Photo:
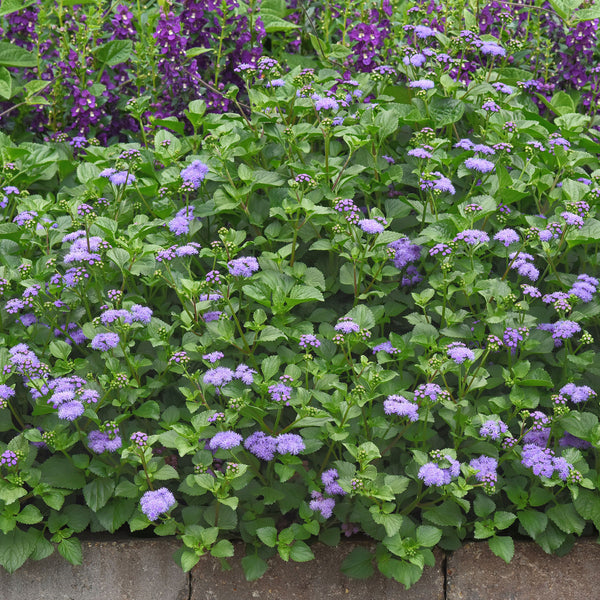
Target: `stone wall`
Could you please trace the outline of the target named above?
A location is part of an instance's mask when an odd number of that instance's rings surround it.
[[[230,559],[231,571],[223,571],[218,560],[203,556],[191,573],[183,574],[170,557],[180,544],[172,539],[87,541],[82,541],[84,565],[73,567],[56,554],[39,562],[31,561],[12,575],[0,570],[0,600],[224,600],[520,600],[572,600],[600,598],[600,547],[595,540],[582,540],[564,557],[546,555],[537,545],[524,542],[516,543],[514,560],[508,565],[491,553],[485,543],[470,543],[460,550],[447,555],[436,551],[436,566],[427,568],[422,579],[408,591],[401,585],[378,574],[367,580],[350,579],[340,572],[339,564],[358,543],[347,542],[334,549],[321,545],[312,546],[317,560],[305,563],[286,563],[277,558],[271,560],[269,571],[259,581],[245,582],[239,558]]]

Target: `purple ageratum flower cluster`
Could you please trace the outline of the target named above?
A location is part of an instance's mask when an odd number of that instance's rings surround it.
[[[586,274],[582,274],[577,277],[577,279],[571,288],[568,293],[577,296],[582,302],[587,303],[593,299],[593,295],[598,290],[599,280]]]
[[[503,345],[510,349],[512,354],[516,353],[518,347],[520,343],[524,341],[525,338],[528,334],[528,329],[523,327],[515,329],[516,328],[507,327],[503,334]]]
[[[539,427],[541,428],[531,430],[525,433],[523,437],[523,442],[526,444],[534,444],[541,448],[547,448],[549,439],[551,431],[549,427]]]
[[[97,430],[94,430],[88,433],[88,448],[99,455],[105,451],[113,452],[122,447],[122,440],[120,436],[115,434],[109,435],[108,433]]]
[[[214,351],[214,352],[203,355],[202,358],[212,364],[216,363],[218,361],[223,358],[224,358],[224,354],[222,352],[218,351]]]
[[[309,348],[316,348],[320,347],[321,343],[319,339],[315,335],[311,334],[304,334],[300,336],[299,345],[302,348],[308,351]]]
[[[452,479],[457,477],[460,473],[460,463],[452,458],[448,455],[444,455],[444,458],[450,463],[450,467],[446,468],[442,468],[435,462],[430,462],[425,464],[419,469],[418,478],[421,479],[426,486],[438,486],[448,485]]]
[[[421,79],[408,82],[408,87],[422,90],[426,90],[433,89],[435,85],[433,81],[428,79]]]
[[[0,465],[8,467],[16,467],[18,462],[18,456],[14,451],[10,450],[5,450],[0,456]]]
[[[148,491],[144,493],[140,500],[141,511],[147,516],[150,521],[155,521],[159,516],[161,514],[168,512],[176,503],[174,496],[165,486],[154,491]]]
[[[570,339],[577,333],[581,331],[581,327],[577,322],[568,320],[562,320],[555,323],[541,323],[537,328],[541,330],[550,332],[554,341],[555,348],[561,347],[563,344],[563,340]]]
[[[334,327],[334,330],[340,332],[344,334],[359,333],[360,331],[360,326],[350,317],[342,317]]]
[[[469,169],[483,174],[492,172],[495,167],[494,163],[485,159],[477,157],[470,157],[464,161],[464,165]]]
[[[262,432],[258,431],[253,433],[245,440],[244,445],[246,449],[259,458],[266,461],[273,460],[276,453],[281,454],[290,454],[297,455],[305,449],[304,441],[300,435],[288,433],[281,434],[276,437],[266,435]]]
[[[209,170],[209,166],[198,160],[194,160],[191,164],[183,169],[180,174],[181,177],[184,182],[191,185],[194,189],[198,189],[205,178]]]
[[[277,452],[280,454],[289,454],[296,455],[305,450],[305,445],[301,435],[289,433],[285,433],[277,436],[276,440],[277,446]]]
[[[421,177],[419,181],[419,187],[424,190],[429,190],[433,191],[446,192],[452,195],[455,195],[456,191],[450,179],[446,177],[439,171],[434,171],[427,175],[427,177]],[[430,179],[431,176],[436,176],[438,179]]]
[[[415,422],[419,419],[418,409],[418,405],[409,401],[402,396],[396,395],[390,395],[384,402],[384,411],[386,415],[395,414],[403,417],[407,417],[411,422]]]
[[[130,437],[130,439],[133,443],[135,445],[141,448],[146,448],[148,440],[148,435],[143,432],[138,431],[133,433]]]
[[[15,394],[15,390],[10,387],[4,384],[0,384],[0,409],[6,408],[8,402]]]
[[[436,402],[443,399],[450,397],[449,392],[441,388],[438,384],[432,383],[425,384],[421,384],[415,389],[414,394],[414,398],[417,400],[423,400],[427,399],[432,402]]]
[[[321,476],[321,480],[324,486],[326,493],[330,495],[346,495],[346,493],[341,487],[338,482],[339,476],[337,469],[332,468],[323,472]]]
[[[565,221],[567,225],[574,226],[581,230],[584,224],[584,219],[580,216],[570,212],[566,211],[562,213],[561,212],[561,216]]]
[[[482,425],[479,431],[480,436],[494,440],[498,440],[504,434],[508,432],[508,427],[504,422],[500,420],[496,421],[492,420],[486,420]]]
[[[494,240],[498,241],[504,244],[505,247],[507,247],[514,243],[519,242],[520,238],[517,232],[510,228],[506,228],[499,231],[494,235]]]
[[[247,385],[251,385],[253,382],[253,376],[257,372],[244,364],[241,364],[237,366],[235,371],[226,367],[217,367],[206,372],[203,378],[204,384],[213,385],[216,387],[221,387],[234,379],[238,379]]]
[[[332,498],[327,498],[323,496],[323,494],[317,491],[310,492],[312,500],[309,503],[309,508],[314,511],[320,513],[326,520],[332,516],[335,505],[335,500]]]
[[[469,245],[476,246],[474,245],[488,243],[490,240],[489,235],[485,232],[481,230],[472,229],[468,229],[458,233],[455,237],[453,241],[463,241]]]
[[[241,257],[228,262],[229,273],[233,276],[250,277],[255,272],[259,270],[259,265],[257,259],[253,257]]]
[[[401,270],[420,259],[421,251],[421,247],[412,243],[408,237],[403,237],[388,244],[388,248],[392,256],[392,261],[397,269]]]
[[[26,344],[21,343],[14,346],[9,349],[9,357],[10,369],[28,378],[32,379],[36,377],[41,377],[49,371],[48,366],[41,362],[33,352],[29,348]]]
[[[386,341],[373,347],[372,350],[373,354],[376,354],[378,352],[384,352],[391,355],[397,354],[399,351],[399,349],[395,348],[390,341]]]
[[[532,281],[536,281],[539,277],[539,271],[533,264],[534,257],[530,254],[523,252],[514,252],[509,254],[509,259],[511,260],[510,267],[512,269],[517,270],[518,274]]]
[[[231,449],[240,445],[243,439],[241,435],[233,431],[223,431],[215,434],[208,443],[209,448],[214,451],[220,448],[225,449]]]
[[[315,109],[319,112],[322,110],[328,110],[339,111],[339,104],[334,97],[322,97],[317,94],[313,94],[311,97],[315,103]]]
[[[63,260],[65,264],[69,264],[73,262],[85,262],[92,266],[101,261],[102,258],[98,250],[110,248],[110,245],[98,236],[82,237],[78,231],[70,235],[79,237],[74,238],[68,252],[65,256]],[[72,241],[68,234],[63,238],[63,242],[68,241]],[[85,236],[85,230],[82,235]]]
[[[559,390],[560,395],[568,397],[572,402],[576,404],[588,401],[588,400],[597,396],[597,393],[593,389],[588,386],[578,386],[573,383],[568,383]]]
[[[429,251],[429,256],[435,256],[439,254],[442,257],[446,257],[451,255],[453,251],[451,247],[444,243],[436,243]]]
[[[566,481],[573,467],[573,466],[564,459],[560,457],[556,457],[552,450],[545,448],[541,448],[534,444],[525,444],[521,452],[521,463],[526,467],[531,468],[535,475],[551,478],[556,471],[561,480]]]
[[[194,219],[194,206],[187,206],[178,211],[175,216],[168,224],[169,230],[177,236],[188,234],[190,224]]]
[[[273,460],[277,451],[277,441],[275,437],[267,435],[261,431],[257,431],[250,435],[244,442],[244,447],[250,452],[262,460],[267,461]]]
[[[447,346],[447,356],[452,359],[455,363],[460,365],[467,360],[471,361],[475,360],[475,355],[473,351],[467,347],[464,343],[460,342],[453,342]]]
[[[366,233],[374,235],[385,232],[385,225],[388,223],[383,219],[379,220],[375,219],[361,219],[357,224],[359,228]]]
[[[289,400],[291,397],[292,388],[288,386],[281,382],[269,386],[268,391],[270,395],[272,400],[276,402],[283,402],[287,405]]]
[[[409,156],[422,159],[428,159],[432,157],[432,153],[428,150],[424,148],[416,148],[408,151],[407,154]]]
[[[477,481],[483,483],[486,488],[493,488],[497,481],[497,475],[498,461],[494,458],[483,455],[471,460],[469,464],[473,469],[476,469],[475,477]]]
[[[110,331],[109,333],[101,333],[96,335],[91,342],[90,345],[93,349],[101,351],[107,351],[111,349],[115,348],[119,345],[120,341],[119,335]]]
[[[232,381],[234,373],[232,370],[226,367],[217,367],[214,369],[212,369],[206,372],[203,378],[204,383],[215,386],[216,387],[220,387]]]
[[[137,322],[146,325],[150,324],[153,312],[151,308],[137,304],[133,304],[129,310],[123,309],[108,309],[103,312],[100,317],[101,323],[106,326],[110,325],[119,321],[126,324],[130,324]]]
[[[524,296],[529,296],[532,298],[538,298],[542,296],[542,295],[538,288],[534,286],[527,284],[523,284],[521,285],[523,292]]]

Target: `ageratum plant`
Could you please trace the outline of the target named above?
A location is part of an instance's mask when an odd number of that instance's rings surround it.
[[[456,549],[467,539],[487,539],[492,552],[509,561],[515,537],[531,537],[547,552],[566,553],[576,538],[599,528],[598,472],[598,259],[600,176],[597,122],[573,94],[537,95],[513,64],[521,59],[506,43],[508,27],[493,37],[448,21],[423,22],[419,12],[392,13],[396,43],[386,62],[374,52],[372,69],[351,62],[349,22],[330,12],[330,39],[316,40],[317,53],[307,66],[266,54],[233,67],[239,84],[222,89],[237,111],[210,113],[207,101],[195,99],[169,121],[148,119],[150,88],[127,101],[128,114],[139,124],[103,145],[76,130],[40,143],[0,135],[1,178],[0,269],[2,300],[0,411],[0,564],[9,571],[57,551],[76,565],[82,561],[78,532],[124,530],[179,536],[178,564],[189,571],[205,553],[226,561],[241,539],[247,579],[261,577],[271,556],[302,562],[313,559],[310,543],[338,544],[342,536],[365,535],[377,542],[375,553],[359,547],[341,565],[350,576],[367,577],[376,570],[410,587],[435,560],[431,548]],[[15,133],[24,121],[12,110]]]

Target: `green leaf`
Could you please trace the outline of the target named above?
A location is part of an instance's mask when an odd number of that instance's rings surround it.
[[[358,305],[348,312],[345,316],[350,318],[359,325],[361,329],[367,330],[371,329],[375,326],[376,322],[373,313],[369,307],[362,305]]]
[[[115,487],[115,483],[112,479],[106,478],[98,478],[85,485],[83,489],[83,494],[87,504],[91,510],[95,512],[104,507],[112,495]]]
[[[96,512],[96,516],[101,525],[109,532],[113,533],[126,523],[132,515],[138,503],[132,499],[122,498],[112,498],[106,505]]]
[[[596,491],[592,491],[585,489],[579,489],[579,493],[573,498],[573,503],[578,513],[585,519],[593,521],[597,529],[600,530],[600,497]]]
[[[416,533],[416,538],[418,543],[422,546],[428,547],[432,547],[436,545],[440,540],[442,536],[442,531],[436,527],[424,525],[417,527]]]
[[[540,368],[535,368],[528,373],[525,378],[519,381],[519,384],[523,386],[542,386],[550,388],[554,385],[552,380],[549,375],[544,369]]]
[[[12,94],[12,78],[10,72],[4,66],[0,66],[0,98],[9,99]]]
[[[242,558],[241,562],[245,577],[247,581],[254,581],[260,578],[268,570],[268,563],[257,555],[249,555]]]
[[[112,248],[107,252],[107,256],[122,270],[130,261],[130,256],[129,252],[121,248]]]
[[[85,484],[85,477],[82,471],[78,469],[66,458],[58,456],[52,456],[43,463],[41,481],[42,482],[54,487],[74,490],[75,489],[81,489]]]
[[[30,555],[34,552],[37,541],[35,536],[17,528],[6,534],[0,534],[0,564],[10,573],[12,573],[22,566]]]
[[[266,545],[270,547],[275,547],[277,543],[277,531],[275,527],[261,527],[256,530],[256,533],[261,541]]]
[[[508,528],[515,520],[517,518],[516,515],[510,512],[502,511],[497,511],[494,515],[494,524],[496,528],[502,530]]]
[[[350,577],[360,579],[365,579],[371,576],[374,572],[372,561],[373,561],[373,556],[370,551],[365,548],[357,547],[342,561],[341,569],[343,573]]]
[[[451,501],[445,500],[440,506],[424,511],[423,515],[425,519],[439,526],[449,526],[456,527],[464,523],[465,519],[464,515],[458,505]]]
[[[3,0],[0,7],[0,17],[22,10],[27,7],[37,2],[37,0]]]
[[[387,537],[392,537],[399,531],[403,521],[403,516],[396,514],[388,514],[381,512],[379,507],[375,505],[372,505],[369,510],[375,523],[383,525],[386,531]]]
[[[314,554],[308,545],[304,542],[296,539],[291,547],[290,554],[291,561],[300,562],[307,562],[315,558]]]
[[[518,512],[517,514],[519,522],[530,536],[535,539],[535,537],[544,531],[547,525],[548,519],[547,514],[531,509],[527,509]]]
[[[112,66],[125,62],[129,59],[133,50],[133,44],[131,40],[111,40],[98,47],[95,51],[96,58],[102,63]]]
[[[23,487],[15,485],[5,480],[0,480],[0,498],[6,505],[11,504],[20,498],[27,494],[27,490]]]
[[[80,541],[76,538],[68,538],[60,541],[58,545],[58,552],[68,561],[74,565],[81,565],[83,561],[82,550]]]
[[[151,400],[143,403],[141,406],[134,410],[134,415],[141,418],[147,418],[153,420],[158,420],[160,417],[160,405],[155,401]]]
[[[178,562],[184,572],[189,572],[199,561],[202,556],[195,551],[189,548],[181,548],[179,552],[175,556],[176,561]]]
[[[552,7],[560,17],[566,20],[570,20],[573,12],[582,4],[583,0],[549,0]]]
[[[153,478],[157,480],[163,481],[171,479],[179,479],[179,474],[175,468],[170,465],[165,464],[153,474]]]
[[[234,547],[232,543],[228,540],[221,540],[211,548],[210,554],[215,557],[219,558],[223,558],[230,557],[234,556]]]
[[[560,424],[571,434],[579,438],[590,441],[594,431],[598,423],[598,417],[592,413],[586,412],[577,412],[573,411],[561,419]]]
[[[433,120],[435,128],[439,128],[456,122],[463,116],[465,108],[465,104],[461,101],[454,98],[445,98],[436,96],[432,100],[429,107],[430,114]]]
[[[547,509],[546,513],[551,520],[563,531],[566,533],[573,533],[579,535],[582,533],[585,526],[585,520],[581,518],[573,504],[564,504],[560,505],[555,505]]]
[[[600,4],[596,4],[596,5],[589,8],[579,9],[574,15],[572,20],[573,24],[577,24],[584,21],[594,20],[595,19],[600,18]]]
[[[392,578],[396,581],[404,585],[408,589],[418,581],[422,575],[423,569],[421,566],[405,561],[387,557],[384,559],[378,561],[378,568],[381,573],[387,577]]]
[[[514,543],[512,538],[508,536],[494,536],[488,540],[488,544],[492,552],[497,556],[501,558],[508,563],[510,562],[514,554]]]
[[[32,505],[26,505],[17,516],[17,521],[24,524],[30,525],[38,523],[43,519],[43,517],[40,511],[36,506]]]
[[[476,515],[481,518],[485,518],[493,512],[496,507],[495,502],[490,498],[486,496],[479,494],[475,499],[473,503],[473,508]]]
[[[0,65],[12,67],[32,67],[37,66],[37,58],[34,54],[10,42],[0,42]]]
[[[265,381],[267,381],[275,375],[279,369],[281,363],[281,359],[276,355],[272,355],[262,360],[261,365],[261,370],[263,374]]]
[[[299,26],[289,21],[287,21],[274,14],[269,12],[265,12],[261,10],[261,18],[263,22],[266,33],[270,33],[280,31],[287,31],[297,29]]]
[[[389,136],[397,130],[399,126],[399,116],[394,110],[385,110],[376,115],[374,122],[378,130],[378,136],[380,140],[383,140]]]
[[[54,545],[48,540],[44,536],[43,532],[39,530],[30,529],[28,533],[35,541],[35,546],[30,558],[32,560],[41,560],[51,555],[54,551]]]
[[[83,531],[88,527],[90,520],[90,511],[88,507],[77,504],[72,504],[65,507],[61,513],[66,519],[66,523],[68,524],[69,528],[78,533]]]

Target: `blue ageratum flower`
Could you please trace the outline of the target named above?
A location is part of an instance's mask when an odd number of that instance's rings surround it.
[[[222,432],[217,432],[209,442],[209,448],[212,450],[216,450],[219,448],[226,449],[230,449],[236,447],[240,445],[243,439],[241,435],[235,432],[231,431],[226,431]]]
[[[140,501],[141,511],[147,516],[150,521],[155,521],[159,515],[168,512],[176,503],[174,496],[166,487],[164,487],[157,490],[145,492]]]
[[[107,351],[114,348],[118,346],[120,341],[118,334],[110,332],[112,333],[101,333],[96,335],[93,339],[90,345],[94,349],[102,351]]]

